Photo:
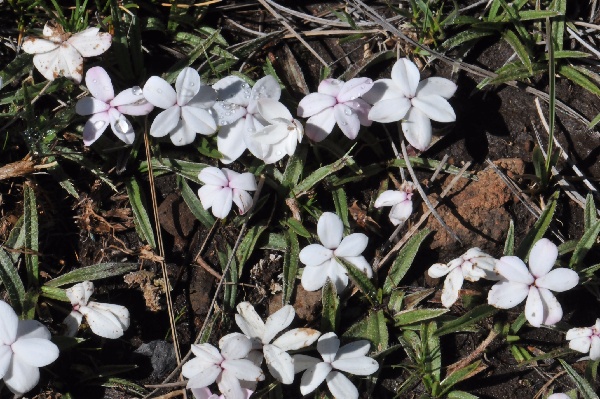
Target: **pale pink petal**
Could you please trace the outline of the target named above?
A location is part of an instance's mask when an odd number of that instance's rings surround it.
[[[544,303],[540,295],[538,288],[532,286],[529,288],[529,292],[525,307],[525,314],[526,318],[531,325],[535,327],[540,327],[544,321]]]
[[[371,375],[379,369],[379,365],[377,361],[369,357],[365,356],[357,357],[339,359],[334,361],[332,365],[335,369],[356,375],[360,375],[364,376]]]
[[[193,365],[193,362],[197,359],[193,359],[183,365],[182,369],[182,373],[185,377],[189,379],[186,387],[189,389],[196,388],[202,388],[206,387],[215,382],[218,377],[222,372],[222,370],[220,366],[212,364],[198,370],[195,368],[185,367],[189,365]]]
[[[84,57],[90,57],[97,56],[105,52],[110,48],[112,41],[112,36],[108,33],[100,33],[98,28],[92,27],[73,35],[66,41],[69,43]]]
[[[324,361],[330,363],[334,361],[336,354],[340,347],[340,341],[336,334],[332,332],[324,334],[319,338],[317,345],[317,349]]]
[[[83,142],[85,146],[89,146],[93,144],[103,133],[109,125],[109,116],[107,112],[97,113],[91,116],[86,123],[84,127],[83,134]]]
[[[155,118],[151,126],[150,131],[150,135],[154,137],[163,137],[175,131],[179,127],[180,123],[181,111],[181,107],[173,106],[158,114]]]
[[[194,388],[190,390],[194,396],[195,399],[219,399],[218,395],[212,393],[209,388]]]
[[[562,319],[563,313],[562,308],[560,304],[552,292],[544,288],[538,288],[543,305],[544,311],[544,317],[543,324],[548,325],[553,325],[557,323]]]
[[[298,106],[297,113],[298,117],[308,118],[336,105],[336,101],[335,97],[328,95],[320,93],[311,93],[304,97],[300,102]]]
[[[407,114],[411,108],[411,103],[409,99],[402,97],[397,97],[399,98],[386,99],[376,102],[369,111],[368,116],[369,120],[382,123],[386,123],[399,121],[406,117]]]
[[[576,351],[583,353],[588,353],[590,350],[590,346],[592,341],[591,337],[582,337],[578,338],[575,338],[570,340],[569,344],[569,348]]]
[[[351,108],[343,104],[337,104],[334,108],[334,116],[337,123],[341,130],[345,136],[352,140],[356,139],[357,136],[360,129],[360,121],[358,116],[355,111]]]
[[[231,75],[221,79],[211,86],[217,92],[217,97],[220,103],[225,102],[245,108],[249,102],[251,94],[251,90],[249,84],[244,81],[239,77]]]
[[[368,238],[365,234],[359,233],[353,233],[343,238],[337,249],[334,252],[335,256],[344,257],[353,257],[361,255],[366,248],[368,243]]]
[[[341,373],[337,371],[332,371],[326,376],[327,385],[331,393],[335,398],[354,399],[358,399],[359,395],[358,390],[346,376]]]
[[[154,108],[154,105],[148,102],[143,95],[142,89],[138,87],[133,87],[125,90],[120,93],[111,101],[111,105],[117,108],[119,112],[128,115],[137,116],[149,114]]]
[[[76,113],[80,115],[89,115],[107,111],[110,107],[110,105],[93,97],[85,97],[81,99],[76,103]]]
[[[234,177],[229,179],[229,186],[233,188],[248,191],[255,191],[257,188],[256,179],[252,173],[247,172],[245,173],[241,173]]]
[[[317,231],[318,236],[324,247],[330,249],[335,250],[340,244],[342,240],[343,228],[343,222],[337,214],[329,212],[324,212],[318,220]]]
[[[263,344],[270,343],[277,334],[282,331],[289,326],[292,322],[295,316],[295,311],[292,305],[286,305],[268,317],[265,324],[265,333],[262,340]]]
[[[303,271],[301,279],[301,283],[303,287],[306,291],[316,291],[323,287],[328,277],[327,267],[323,265],[319,266],[306,266]]]
[[[188,67],[184,67],[178,75],[175,85],[176,90],[177,94],[176,96],[178,105],[183,106],[187,104],[200,90],[201,82],[200,77],[198,73],[195,69]]]
[[[457,89],[457,85],[449,79],[438,77],[431,77],[426,79],[425,79],[419,83],[416,92],[416,96],[438,95],[446,99],[448,99],[453,96]]]
[[[352,101],[362,96],[369,91],[373,87],[374,83],[371,78],[354,78],[344,83],[341,89],[339,94],[337,96],[337,101],[342,102]]]
[[[411,102],[413,106],[422,112],[430,119],[439,122],[452,122],[456,120],[456,116],[452,107],[448,101],[439,95],[430,95],[426,96],[421,96],[413,98]]]
[[[407,141],[414,147],[421,151],[425,151],[431,143],[432,131],[431,123],[428,117],[418,109],[414,107],[409,110],[406,116],[406,121],[402,121],[402,130]]]
[[[331,259],[333,255],[333,251],[319,244],[310,244],[302,249],[299,254],[299,258],[302,263],[308,266],[318,266]]]
[[[198,191],[198,195],[204,209],[209,209],[212,205],[214,201],[215,195],[222,190],[222,187],[213,185],[203,185]]]
[[[459,291],[462,286],[464,279],[462,269],[463,268],[457,267],[448,274],[444,282],[441,299],[442,303],[446,308],[450,308],[457,300],[459,295]]]
[[[248,354],[252,347],[251,341],[244,335],[240,333],[232,333],[222,337],[219,341],[219,347],[221,350],[221,355],[227,360],[244,358]]]
[[[257,100],[257,109],[260,114],[263,118],[271,123],[275,123],[277,119],[284,119],[290,121],[294,118],[286,107],[281,103],[277,101],[272,99],[265,98]]]
[[[565,268],[559,268],[550,271],[549,273],[542,276],[535,281],[536,286],[557,292],[562,292],[573,288],[579,283],[579,275],[573,270]]]
[[[553,266],[558,256],[558,249],[556,245],[546,238],[541,238],[533,247],[529,255],[529,263],[531,274],[537,278],[541,277],[549,273]]]
[[[565,337],[566,340],[571,340],[580,338],[584,337],[588,338],[592,336],[593,332],[592,328],[584,327],[586,328],[573,328],[568,330]]]
[[[215,167],[206,167],[199,172],[198,179],[203,183],[208,185],[212,185],[222,187],[227,187],[229,182],[227,178],[223,172],[219,168]]]
[[[85,77],[86,86],[92,96],[106,104],[114,98],[114,91],[112,82],[107,72],[102,67],[98,66],[97,67],[93,67],[88,70]]]
[[[219,127],[217,138],[217,145],[218,151],[224,156],[220,161],[224,164],[229,164],[239,158],[247,148],[244,137],[245,119],[240,119],[233,124]]]
[[[600,359],[600,337],[596,335],[594,335],[591,339],[591,343],[589,355],[591,360],[595,361]]]
[[[497,261],[496,265],[496,269],[498,273],[509,281],[524,284],[529,285],[533,284],[534,280],[533,276],[529,272],[528,268],[521,259],[515,256],[505,256]]]
[[[360,98],[355,99],[357,100],[348,101],[344,103],[347,106],[353,110],[357,115],[359,119],[360,124],[364,126],[372,126],[372,121],[368,117],[371,107],[367,102]]]
[[[318,88],[318,92],[324,94],[334,97],[337,97],[341,90],[344,82],[340,80],[331,78],[327,78],[320,82]]]
[[[275,78],[271,75],[267,75],[257,81],[252,89],[251,94],[251,102],[262,98],[266,98],[274,100],[279,101],[281,94],[281,88],[279,84]]]
[[[215,90],[210,86],[202,84],[198,92],[185,106],[199,108],[203,109],[208,110],[212,108],[216,102],[217,98],[217,94]]]
[[[284,384],[291,384],[294,380],[294,366],[293,361],[290,355],[280,348],[274,345],[265,345],[263,349],[264,354],[267,365],[270,372],[273,377]]]
[[[11,345],[12,350],[14,353],[14,358],[31,366],[42,367],[52,363],[58,358],[59,354],[58,347],[48,339],[36,338],[30,338],[26,339],[19,339]]]
[[[317,365],[317,364],[322,362],[321,360],[313,357],[299,354],[293,356],[294,364],[294,373],[296,374],[303,371],[308,369]]]
[[[389,79],[382,79],[375,81],[373,87],[366,93],[361,98],[371,105],[384,100],[403,98],[408,100],[404,94],[397,88],[393,80]]]
[[[411,97],[415,95],[420,79],[420,73],[417,67],[413,62],[406,58],[397,60],[392,69],[391,77],[398,90],[399,90],[403,93],[405,97]]]
[[[133,127],[126,117],[116,110],[117,109],[112,108],[109,111],[109,116],[111,127],[114,133],[120,140],[129,145],[133,144],[135,137],[135,133]]]
[[[501,309],[509,309],[519,304],[528,296],[529,290],[529,285],[507,281],[500,281],[491,288],[488,295],[488,303],[491,305]]]
[[[226,187],[215,193],[213,202],[212,203],[212,212],[214,216],[221,219],[226,218],[231,210],[232,204],[232,198],[233,194],[230,188]]]
[[[10,391],[16,394],[21,395],[32,390],[37,384],[40,378],[39,368],[19,361],[14,356],[11,360],[9,367],[3,379],[6,386]]]
[[[49,52],[55,50],[59,47],[59,44],[52,41],[35,37],[26,37],[24,40],[21,48],[25,53],[32,54],[48,53]]]
[[[317,330],[306,328],[298,328],[288,331],[275,340],[272,344],[280,348],[285,351],[296,350],[312,345],[319,337],[322,334]]]
[[[405,200],[406,200],[407,196],[406,192],[402,191],[390,190],[386,190],[379,195],[374,204],[374,208],[378,208],[386,206],[393,206]]]
[[[300,390],[302,395],[306,395],[314,391],[325,379],[332,369],[332,366],[328,363],[321,362],[307,369],[302,376],[300,384]]]
[[[232,189],[232,198],[233,202],[237,205],[240,215],[245,214],[251,208],[253,203],[253,199],[251,195],[246,191],[237,189]]]
[[[147,101],[157,107],[165,109],[171,108],[177,101],[177,94],[170,84],[163,79],[157,76],[151,76],[143,87],[143,94]]]
[[[389,218],[393,225],[397,225],[407,220],[411,215],[413,210],[413,206],[412,201],[408,200],[395,205],[391,209],[389,214]]]
[[[190,128],[193,132],[205,135],[210,135],[216,132],[217,126],[213,117],[207,110],[200,108],[188,106],[183,106],[181,109],[181,117],[185,125]]]

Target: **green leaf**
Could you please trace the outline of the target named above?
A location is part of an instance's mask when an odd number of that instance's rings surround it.
[[[16,268],[12,260],[6,251],[2,248],[0,248],[0,278],[5,288],[13,308],[18,315],[23,311],[23,306],[25,299],[25,288],[19,276]]]
[[[597,211],[593,197],[592,193],[588,193],[586,197],[586,201],[584,213],[584,229],[587,230],[598,220],[597,215]]]
[[[25,262],[28,278],[29,287],[37,287],[39,283],[39,265],[38,252],[39,248],[38,237],[38,215],[35,194],[34,190],[28,185],[24,185],[24,206],[23,227],[25,234]]]
[[[293,196],[296,197],[306,194],[309,190],[326,177],[340,170],[349,163],[352,159],[348,153],[340,159],[329,165],[321,167],[311,174],[297,185],[296,185],[292,191]]]
[[[182,176],[177,176],[177,183],[180,190],[183,198],[185,202],[196,219],[200,221],[206,228],[211,228],[215,222],[215,219],[212,214],[207,211],[202,205],[197,194],[192,190],[186,181]]]
[[[126,185],[128,196],[133,212],[135,228],[141,239],[149,244],[154,249],[156,248],[156,244],[154,234],[149,216],[146,211],[147,207],[145,196],[137,180],[133,175],[129,180],[126,181]]]
[[[15,224],[10,233],[8,238],[3,245],[6,248],[15,249],[22,249],[25,244],[25,231],[23,228],[24,218],[22,215]],[[9,255],[15,264],[19,258],[22,251],[10,251]]]
[[[427,372],[434,377],[434,382],[437,386],[440,379],[441,373],[441,354],[440,339],[435,333],[437,329],[437,324],[434,321],[421,324],[421,339],[423,344],[423,355]]]
[[[514,223],[512,219],[510,221],[509,228],[505,242],[503,254],[505,256],[512,256],[514,252]]]
[[[155,158],[151,159],[153,171],[155,172],[155,176],[160,174],[160,171],[166,171],[173,172],[183,177],[196,183],[201,184],[198,178],[200,171],[209,165],[201,163],[197,163],[173,159],[165,159],[159,160]],[[142,161],[138,169],[140,173],[145,173],[148,171],[148,165],[147,161]]]
[[[599,112],[588,125],[588,128],[591,129],[595,127],[600,121],[600,114]]]
[[[551,9],[546,12],[555,11],[557,15],[552,20],[552,40],[557,52],[563,50],[564,35],[565,25],[565,20],[567,4],[567,0],[554,0],[551,5]]]
[[[388,309],[394,314],[395,314],[401,311],[402,309],[405,292],[401,290],[393,290],[390,295],[390,298],[388,304]]]
[[[537,221],[527,234],[519,246],[515,253],[515,255],[527,262],[529,255],[529,253],[534,243],[543,237],[553,219],[559,193],[557,190],[550,198],[549,202]]]
[[[51,287],[46,285],[42,285],[41,288],[41,296],[52,299],[65,302],[70,302],[70,300],[66,294],[66,293],[65,289],[63,289],[55,287]]]
[[[297,234],[305,238],[310,238],[311,236],[310,232],[303,226],[301,222],[291,217],[287,219],[284,223],[287,227],[291,229]]]
[[[447,334],[466,330],[475,324],[497,313],[499,310],[492,306],[487,304],[482,304],[472,309],[459,318],[442,324],[442,326],[435,332],[439,337]]]
[[[343,265],[346,270],[349,277],[352,281],[361,291],[371,303],[373,305],[378,305],[379,301],[375,287],[369,278],[359,269],[351,263],[340,257],[336,258],[337,262]]]
[[[266,231],[266,226],[262,225],[257,225],[251,227],[247,232],[239,246],[236,253],[237,260],[240,266],[240,270],[238,276],[242,277],[241,276],[242,269],[245,264],[251,256],[253,252],[257,242],[264,231]]]
[[[576,84],[582,87],[592,93],[596,95],[600,96],[600,88],[583,74],[572,66],[564,64],[559,66],[558,73],[571,81]]]
[[[502,84],[511,81],[515,81],[524,80],[546,72],[546,68],[545,64],[537,63],[533,64],[531,69],[527,67],[519,60],[507,64],[495,71],[497,76],[493,78],[486,78],[476,86],[480,89],[489,84],[496,85]]]
[[[403,348],[413,363],[417,363],[418,361],[417,356],[420,355],[421,349],[421,340],[418,335],[418,334],[413,331],[409,330],[404,330],[398,339]]]
[[[562,359],[558,359],[563,367],[567,373],[571,378],[584,399],[599,399],[598,395],[595,392],[594,388],[590,384],[590,383],[583,378],[570,366]]]
[[[341,311],[340,302],[335,285],[328,278],[322,290],[322,307],[321,332],[336,332],[338,327]]]
[[[448,393],[447,398],[450,399],[479,399],[479,397],[463,391],[453,391]]]
[[[599,233],[600,233],[600,221],[596,221],[586,230],[577,244],[569,262],[569,267],[574,268],[577,266],[581,266],[586,255],[595,243]]]
[[[481,363],[481,361],[477,361],[475,362],[455,371],[444,379],[440,384],[442,388],[441,396],[449,391],[453,386],[462,381],[471,377],[474,374]]]
[[[137,263],[108,262],[106,263],[101,263],[77,269],[62,275],[45,283],[44,286],[51,287],[60,287],[69,284],[73,284],[85,281],[92,281],[111,277],[121,275],[137,269],[141,266]]]
[[[477,40],[486,37],[494,35],[497,32],[493,30],[487,30],[472,29],[460,32],[453,36],[448,39],[441,44],[441,47],[448,50],[471,41]]]
[[[283,176],[282,185],[287,188],[291,188],[297,185],[302,175],[304,168],[307,154],[308,150],[308,146],[304,145],[300,145],[292,156],[288,160]]]
[[[410,325],[427,320],[430,320],[438,317],[448,312],[450,309],[414,309],[402,311],[394,315],[394,324],[396,327]]]
[[[349,229],[350,225],[349,226],[348,213],[348,205],[346,193],[342,187],[340,187],[332,191],[334,204],[336,210],[336,214],[339,216],[343,223],[345,229]]]
[[[109,388],[114,388],[119,390],[123,390],[130,394],[133,394],[142,397],[148,394],[145,388],[130,381],[122,378],[113,377],[109,377],[105,379],[99,385]]]
[[[518,36],[511,30],[506,30],[503,34],[504,39],[515,51],[517,55],[529,72],[533,74],[531,56],[529,49],[523,44]]]
[[[385,314],[382,309],[374,312],[370,312],[368,316],[351,326],[343,335],[343,337],[350,338],[356,338],[365,339],[371,342],[375,347],[377,352],[380,352],[388,348],[389,340],[389,334]]]
[[[544,19],[548,17],[554,17],[562,15],[559,12],[550,10],[525,10],[518,12],[518,17],[520,21],[526,21],[540,19]]]
[[[287,244],[286,239],[283,234],[277,233],[268,233],[266,241],[267,242],[261,243],[261,249],[266,249],[282,251],[287,251],[288,247]]]
[[[397,287],[401,280],[405,276],[413,262],[416,255],[421,245],[430,232],[430,230],[425,228],[413,236],[400,250],[389,272],[384,284],[383,289],[384,294],[389,294],[393,289]]]

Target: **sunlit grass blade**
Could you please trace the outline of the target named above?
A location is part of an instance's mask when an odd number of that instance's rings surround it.
[[[557,191],[551,196],[547,205],[537,221],[527,234],[515,252],[515,255],[526,261],[528,259],[529,253],[534,243],[543,237],[553,219],[554,213],[556,208],[559,192]]]
[[[335,285],[328,278],[322,289],[322,303],[321,332],[336,332],[338,327],[341,313],[340,300]]]
[[[34,189],[28,184],[24,186],[24,206],[23,227],[25,235],[25,262],[28,278],[28,285],[33,288],[38,286],[39,282],[39,261],[38,252],[39,248],[38,235],[38,217],[37,206]]]
[[[79,268],[64,274],[45,283],[44,286],[53,287],[61,287],[65,285],[74,284],[86,281],[93,281],[106,278],[122,275],[128,272],[136,270],[141,266],[137,263],[107,262]]]
[[[141,239],[149,244],[152,248],[156,248],[156,242],[150,219],[146,209],[148,208],[145,196],[136,178],[133,175],[126,183],[126,185],[128,196],[132,209],[134,217],[134,223],[137,231]]]
[[[374,345],[377,352],[380,352],[388,348],[389,342],[389,333],[385,314],[383,310],[371,311],[366,317],[352,325],[342,336],[346,338],[365,339],[369,341]]]
[[[405,276],[413,262],[416,255],[421,245],[430,232],[428,229],[423,229],[413,236],[400,250],[386,278],[383,288],[384,294],[389,294],[393,289],[397,287],[401,280]]]
[[[283,274],[283,303],[285,304],[290,303],[296,283],[296,278],[298,273],[299,263],[299,252],[300,252],[298,239],[294,231],[288,230],[285,235],[287,247],[284,255]],[[325,307],[325,303],[323,301],[323,307]]]
[[[198,196],[190,187],[186,181],[182,176],[177,176],[177,183],[180,190],[185,203],[189,208],[192,213],[205,227],[210,228],[215,223],[215,219],[211,213],[204,209]]]
[[[21,313],[23,309],[23,304],[25,300],[25,288],[19,276],[14,263],[6,251],[2,248],[0,248],[0,279],[6,291],[11,302],[11,304],[17,314]]]

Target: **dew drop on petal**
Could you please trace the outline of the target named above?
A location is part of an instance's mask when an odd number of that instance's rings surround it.
[[[347,126],[348,124],[348,123],[344,121],[340,124],[343,126]]]
[[[104,127],[106,123],[107,122],[101,121],[97,121],[95,122],[94,123],[94,127],[99,130],[100,129]]]
[[[97,83],[97,79],[93,79],[92,81],[93,83]]]
[[[157,93],[161,94],[162,93],[162,89],[157,89]]]
[[[138,86],[134,86],[132,89],[132,93],[135,95],[142,95],[142,89]]]
[[[345,115],[352,115],[352,111],[349,109],[347,109],[344,111]]]
[[[247,131],[251,133],[255,132],[255,128],[251,127],[250,127],[246,129],[248,130]]]
[[[283,153],[281,151],[277,151],[276,154],[278,156],[279,156]]]

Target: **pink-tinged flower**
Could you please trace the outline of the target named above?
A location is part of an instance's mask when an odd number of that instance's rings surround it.
[[[228,76],[215,83],[213,87],[217,92],[219,101],[214,104],[213,108],[217,116],[219,128],[217,139],[218,150],[224,156],[220,161],[227,165],[237,159],[247,148],[247,136],[265,127],[268,123],[260,115],[257,108],[257,100],[265,98],[279,101],[281,93],[281,88],[273,76],[267,75],[256,82],[253,87],[236,76]]]
[[[543,238],[536,243],[530,252],[529,265],[529,270],[522,260],[514,256],[504,256],[496,264],[496,270],[504,279],[494,285],[491,289],[488,296],[488,303],[498,308],[505,309],[511,308],[517,305],[527,298],[525,309],[525,316],[531,325],[539,328],[542,324],[553,325],[560,321],[563,314],[561,306],[551,291],[560,292],[566,291],[576,286],[579,282],[579,278],[576,272],[570,269],[562,268],[551,270],[558,256],[558,249],[550,240]]]
[[[65,291],[72,305],[73,309],[63,322],[67,327],[66,336],[74,336],[79,328],[84,317],[89,325],[91,330],[98,336],[111,339],[115,339],[121,337],[130,325],[130,314],[126,307],[119,305],[94,302],[89,300],[94,290],[93,282],[86,281],[73,286]]]
[[[295,316],[295,309],[290,305],[286,305],[268,317],[265,324],[249,302],[243,302],[237,305],[238,314],[234,315],[238,326],[242,331],[253,342],[253,350],[262,350],[269,370],[272,376],[284,384],[291,384],[294,379],[294,367],[292,358],[286,351],[301,349],[308,346],[315,342],[321,334],[318,330],[307,328],[299,328],[293,329],[275,338],[281,332],[290,325]]]
[[[600,360],[600,317],[596,322],[594,326],[585,328],[574,328],[567,331],[566,338],[569,342],[569,348],[582,353],[589,353],[589,358],[593,361]]]
[[[304,128],[298,120],[294,119],[288,109],[281,103],[269,98],[259,98],[256,104],[256,107],[262,119],[269,123],[261,129],[249,133],[246,137],[246,143],[250,152],[256,157],[260,159],[267,164],[275,163],[280,160],[286,155],[291,155],[294,153],[298,143],[302,141]]]
[[[392,207],[389,214],[389,218],[393,225],[398,225],[406,221],[410,216],[413,209],[412,198],[414,187],[414,183],[406,181],[401,184],[400,190],[388,190],[381,193],[375,202],[374,207],[377,208],[388,206]]]
[[[47,328],[38,321],[30,320],[20,320],[12,308],[5,301],[0,301],[0,377],[11,392],[20,396],[34,388],[37,384],[40,377],[39,368],[53,363],[59,357],[59,348],[50,341],[51,335]]]
[[[198,72],[192,68],[186,67],[178,75],[175,85],[176,90],[165,80],[157,76],[150,77],[146,83],[143,90],[144,95],[149,102],[155,106],[166,110],[157,115],[150,128],[150,134],[154,137],[161,137],[169,135],[173,144],[180,146],[192,143],[198,133],[204,135],[210,135],[216,132],[217,125],[210,111],[216,100],[216,93],[212,87],[202,84]]]
[[[216,382],[225,399],[247,399],[247,391],[240,386],[240,381],[264,381],[264,375],[260,368],[246,358],[252,348],[252,343],[247,337],[239,333],[232,333],[221,338],[219,342],[220,351],[211,344],[193,344],[191,349],[196,357],[183,365],[182,372],[183,376],[189,379],[187,386],[188,389],[204,388]]]
[[[331,393],[335,398],[356,399],[360,396],[357,389],[352,383],[342,372],[363,376],[371,375],[379,369],[379,363],[366,355],[370,348],[370,343],[365,340],[356,341],[345,345],[340,348],[340,342],[335,333],[331,332],[321,336],[317,344],[317,348],[323,360],[304,355],[294,355],[294,367],[296,373],[306,370],[302,376],[300,388],[302,395],[306,395],[315,390],[325,380]]]
[[[372,121],[385,123],[403,120],[402,127],[405,137],[410,144],[422,151],[426,150],[431,142],[432,133],[431,120],[439,122],[451,122],[457,120],[454,111],[447,100],[454,94],[457,88],[456,84],[446,78],[432,77],[419,82],[420,74],[415,64],[407,58],[398,60],[393,67],[390,79],[377,80],[371,90],[362,97],[373,105],[367,117]]]
[[[21,48],[27,53],[34,54],[33,61],[37,69],[47,80],[52,81],[61,75],[78,83],[82,81],[83,65],[83,57],[99,56],[110,48],[113,37],[108,33],[100,33],[98,28],[89,28],[74,34],[66,33],[62,26],[49,22],[44,25],[43,34],[44,38],[26,37]]]
[[[301,250],[299,256],[300,261],[306,265],[302,275],[301,282],[304,289],[308,291],[315,291],[321,288],[329,278],[336,288],[340,293],[348,284],[348,277],[345,267],[338,261],[339,257],[352,264],[362,271],[371,279],[373,270],[362,254],[368,243],[368,237],[361,233],[356,233],[343,237],[343,222],[336,213],[324,212],[319,219],[317,226],[317,234],[322,244],[311,244]]]
[[[438,278],[447,275],[442,292],[441,300],[444,307],[450,308],[455,303],[458,298],[460,290],[465,279],[472,282],[478,281],[480,278],[491,280],[499,280],[501,277],[494,272],[496,260],[492,257],[485,253],[478,248],[472,248],[460,257],[451,261],[447,264],[438,263],[431,266],[428,270],[428,275],[433,278]]]
[[[115,97],[112,81],[105,70],[101,67],[93,67],[88,70],[85,79],[86,85],[92,97],[85,97],[79,100],[76,105],[76,112],[80,115],[92,115],[85,125],[83,133],[84,145],[91,146],[102,134],[110,124],[114,133],[119,139],[127,144],[132,144],[135,138],[135,133],[131,124],[123,115],[147,115],[153,110],[154,106],[145,100],[141,88],[137,86],[123,91]]]
[[[305,118],[309,118],[306,124],[306,135],[312,140],[319,142],[326,138],[331,132],[336,123],[347,137],[352,140],[356,139],[361,125],[370,126],[372,122],[367,118],[371,107],[363,99],[359,98],[373,87],[373,81],[368,78],[355,78],[346,82],[330,78],[322,81],[318,88],[318,92],[309,94],[300,101],[297,112],[298,116]]]
[[[209,388],[195,388],[190,390],[193,394],[195,399],[225,399],[224,395],[213,394]],[[244,399],[249,399],[254,392],[248,389],[243,389],[245,395]]]
[[[199,172],[198,179],[205,184],[199,189],[198,194],[204,209],[212,208],[213,215],[218,218],[225,218],[229,213],[232,206],[232,202],[237,205],[241,214],[243,214],[251,208],[253,201],[248,191],[255,191],[257,187],[254,176],[249,172],[241,174],[230,170],[226,168],[221,169],[214,167],[206,167]]]

